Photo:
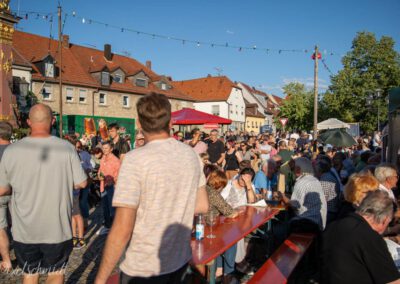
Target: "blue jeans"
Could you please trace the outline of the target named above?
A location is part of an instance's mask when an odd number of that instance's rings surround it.
[[[114,193],[114,185],[110,186],[105,186],[104,192],[103,192],[101,201],[103,206],[103,212],[105,224],[104,224],[106,228],[111,228],[111,227],[115,212],[115,210],[112,206],[112,201]]]
[[[223,271],[224,275],[230,274],[230,273],[234,272],[235,268],[235,262],[237,247],[236,243],[235,245],[234,245],[217,258],[216,263],[217,267],[223,267]]]
[[[88,199],[89,191],[89,187],[85,187],[87,188],[81,189],[80,194],[80,199],[79,204],[82,217],[86,219],[89,217],[89,208]]]

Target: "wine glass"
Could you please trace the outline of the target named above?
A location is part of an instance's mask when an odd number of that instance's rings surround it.
[[[212,228],[216,223],[217,214],[216,214],[212,211],[210,211],[206,218],[206,223],[210,228],[210,234],[209,234],[205,237],[210,238],[216,238],[216,237],[212,232]]]

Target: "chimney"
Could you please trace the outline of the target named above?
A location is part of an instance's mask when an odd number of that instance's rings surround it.
[[[210,78],[213,76],[210,74],[208,74],[207,77]]]
[[[104,47],[104,57],[107,59],[105,60],[112,61],[112,57],[111,46],[110,44],[105,44]]]
[[[69,48],[69,35],[67,35],[63,34],[62,37],[62,46],[65,48]]]
[[[147,60],[145,64],[147,68],[151,70],[152,68],[152,62],[149,60]]]

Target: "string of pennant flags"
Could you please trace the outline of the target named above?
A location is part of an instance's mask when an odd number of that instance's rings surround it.
[[[103,22],[90,18],[78,15],[75,11],[68,13],[64,13],[64,17],[62,27],[63,32],[67,17],[75,19],[84,24],[90,25],[93,24],[98,25],[117,30],[123,33],[132,33],[137,35],[146,36],[155,39],[169,40],[179,42],[184,45],[189,44],[199,47],[203,46],[234,49],[238,50],[239,52],[244,51],[260,51],[266,53],[266,54],[275,53],[279,54],[292,52],[293,53],[314,53],[313,49],[293,49],[281,48],[283,49],[259,47],[256,45],[251,46],[239,45],[232,45],[227,42],[225,43],[220,43],[198,40],[189,39],[148,32],[120,26]],[[57,12],[51,12],[47,13],[32,11],[27,11],[19,10],[20,16],[26,20],[32,18],[37,20],[42,19],[53,23],[53,16],[57,15]],[[333,52],[329,52],[325,49],[321,51],[325,58],[328,56],[344,56],[344,54]],[[325,69],[331,74],[333,74],[329,67],[327,65],[326,60],[322,57],[322,62]]]

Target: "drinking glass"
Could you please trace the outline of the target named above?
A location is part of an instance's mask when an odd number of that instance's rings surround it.
[[[216,223],[217,214],[216,214],[212,211],[207,215],[206,219],[206,223],[210,228],[210,233],[205,237],[210,238],[216,238],[216,237],[212,232],[212,228]]]

